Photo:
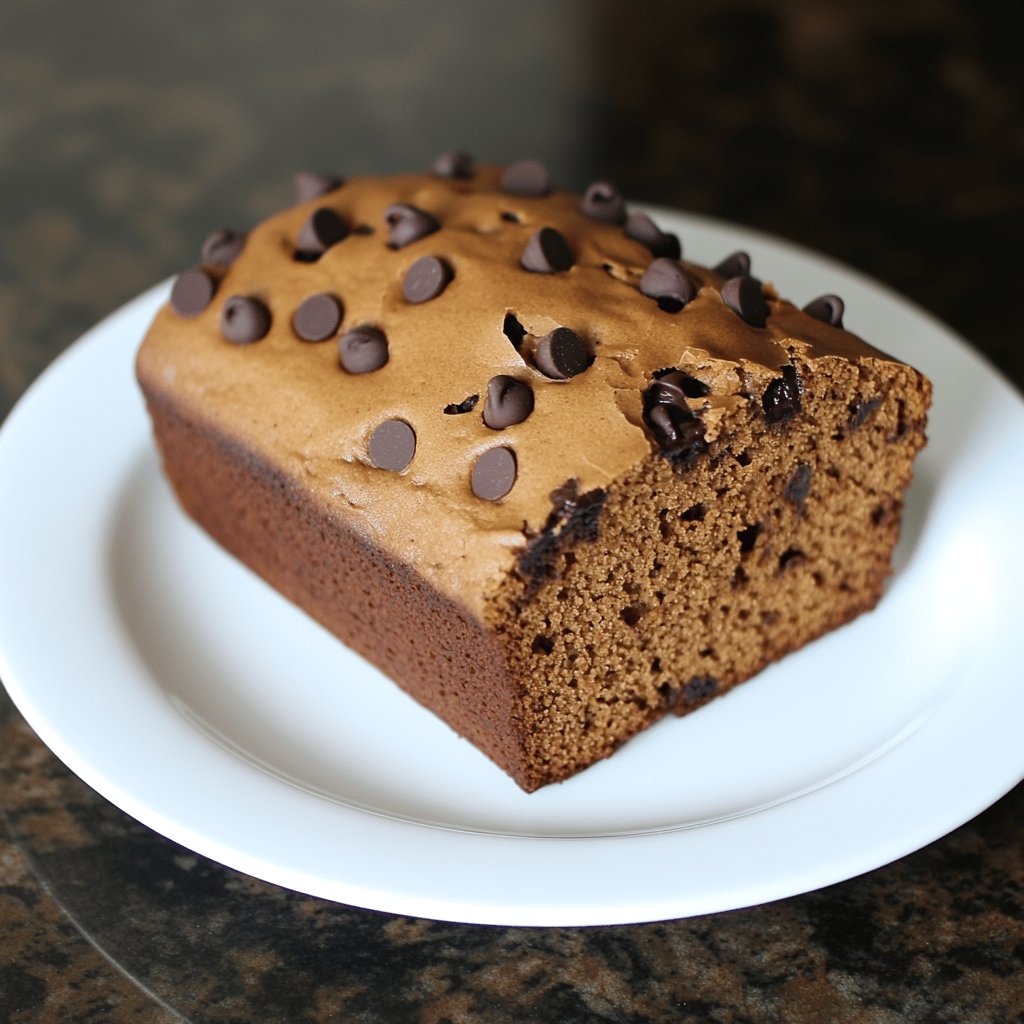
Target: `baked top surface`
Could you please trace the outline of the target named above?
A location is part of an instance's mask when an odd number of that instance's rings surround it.
[[[540,530],[552,509],[551,493],[573,478],[582,492],[606,487],[658,449],[643,416],[643,394],[659,370],[681,366],[710,387],[710,395],[691,401],[711,439],[722,409],[751,400],[743,392],[753,382],[768,383],[791,358],[886,358],[852,334],[802,313],[765,285],[768,313],[764,327],[750,326],[722,300],[723,275],[683,261],[696,294],[680,311],[667,311],[637,287],[653,258],[648,246],[627,236],[621,224],[598,221],[581,211],[579,195],[559,192],[532,198],[502,191],[500,167],[478,166],[470,180],[415,174],[383,179],[351,179],[339,188],[273,216],[252,230],[230,266],[204,268],[217,285],[208,307],[187,318],[166,305],[158,315],[139,354],[139,374],[146,386],[264,456],[384,549],[410,562],[438,588],[478,612],[531,534]],[[537,340],[566,326],[584,343],[590,365],[567,380],[554,380],[538,366]],[[512,377],[532,390],[533,407],[524,420],[497,430],[483,422],[489,383],[497,374]],[[388,362],[371,372],[349,373],[340,364],[337,336],[369,324],[386,335]],[[225,305],[235,296],[257,299],[271,314],[266,336],[242,345],[226,340],[221,327]],[[305,299],[326,293],[336,297],[343,312],[338,329],[318,343],[300,340],[292,318]],[[370,441],[378,427],[391,419],[410,425],[415,436],[415,454],[400,472],[375,465]],[[473,468],[494,447],[514,452],[515,476],[509,491],[495,501],[474,493]],[[521,266],[524,251],[540,228],[555,228],[569,245],[571,268],[539,273]],[[339,213],[349,233],[312,261],[295,258],[311,215],[323,207]],[[385,212],[395,203],[408,203],[437,220],[437,230],[395,249]],[[441,257],[452,277],[436,297],[410,302],[405,276],[412,265],[424,257]],[[505,331],[509,313],[527,333],[518,349]]]

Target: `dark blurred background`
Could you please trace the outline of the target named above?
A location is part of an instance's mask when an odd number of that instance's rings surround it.
[[[425,167],[441,149],[456,146],[495,162],[532,154],[549,162],[561,185],[579,188],[598,175],[613,178],[630,197],[700,211],[766,229],[827,252],[885,281],[949,322],[1022,383],[1017,259],[1024,232],[1024,4],[951,0],[702,0],[624,3],[613,0],[434,0],[327,0],[128,3],[123,0],[5,0],[0,7],[0,416],[55,354],[105,313],[196,258],[200,241],[215,226],[243,227],[289,202],[295,168],[385,173]]]

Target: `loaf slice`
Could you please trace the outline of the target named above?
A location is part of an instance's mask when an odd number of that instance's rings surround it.
[[[431,173],[349,181],[304,176],[298,203],[242,237],[221,231],[206,241],[203,265],[183,273],[140,348],[137,368],[168,477],[185,509],[220,543],[476,745],[528,791],[578,773],[662,716],[690,712],[789,652],[876,605],[888,573],[914,457],[922,446],[931,389],[925,377],[842,329],[842,301],[828,295],[801,311],[752,274],[745,255],[734,254],[713,270],[679,259],[678,240],[626,208],[612,186],[599,181],[582,197],[552,190],[543,166],[528,161],[500,169],[448,156]]]

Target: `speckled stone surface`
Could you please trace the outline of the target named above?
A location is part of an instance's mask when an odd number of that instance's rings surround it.
[[[287,6],[264,0],[130,5],[110,0],[10,0],[0,7],[0,417],[55,355],[97,320],[149,285],[191,262],[212,227],[244,227],[288,201],[294,168],[384,173],[428,165],[439,150],[459,145],[493,161],[541,155],[564,185],[578,187],[599,174],[617,181],[628,196],[709,213],[794,238],[881,279],[954,326],[1020,386],[1024,385],[1018,271],[1024,228],[1024,83],[1019,56],[1024,8],[946,0],[851,5],[834,0],[695,0],[686,4],[521,0],[511,18],[505,4],[311,1]],[[1024,1022],[1024,787],[1019,786],[970,824],[895,864],[822,891],[761,907],[692,920],[596,929],[504,929],[443,924],[358,910],[291,893],[225,869],[160,838],[94,794],[53,757],[0,694],[0,1022],[413,1022],[425,1024],[635,1022],[862,1024]]]

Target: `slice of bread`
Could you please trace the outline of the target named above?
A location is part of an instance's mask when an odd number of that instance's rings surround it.
[[[137,367],[168,476],[184,508],[224,546],[469,739],[527,790],[568,778],[662,716],[690,711],[879,601],[915,456],[922,446],[931,386],[922,375],[842,329],[842,302],[829,295],[800,311],[755,277],[742,253],[711,269],[678,259],[679,241],[625,206],[611,185],[596,182],[583,197],[552,190],[545,169],[529,161],[503,169],[448,158],[431,174],[348,181],[304,175],[301,202],[241,236],[219,231],[204,248],[205,264],[183,273],[140,348]]]

